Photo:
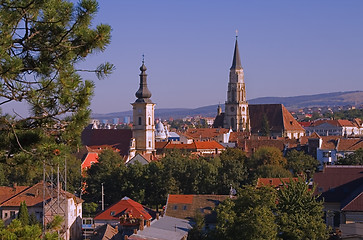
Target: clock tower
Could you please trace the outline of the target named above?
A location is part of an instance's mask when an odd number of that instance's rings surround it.
[[[227,100],[225,104],[224,128],[230,128],[234,131],[249,131],[249,118],[248,103],[246,99],[246,94],[243,69],[241,63],[238,46],[237,35],[236,37],[235,46],[233,60],[232,65],[230,69],[227,96]]]
[[[155,151],[155,135],[154,114],[154,110],[155,104],[150,100],[151,93],[147,87],[147,74],[145,73],[147,69],[145,65],[144,66],[144,59],[140,68],[140,86],[138,90],[135,95],[137,97],[136,102],[132,103],[133,109],[133,126],[132,130],[133,134],[136,144],[136,151],[143,153],[151,153]]]

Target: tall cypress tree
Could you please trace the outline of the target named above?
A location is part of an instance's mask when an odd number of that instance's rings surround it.
[[[22,224],[23,226],[28,225],[29,225],[29,214],[26,203],[25,202],[24,200],[20,205],[19,213],[18,214],[18,218]]]

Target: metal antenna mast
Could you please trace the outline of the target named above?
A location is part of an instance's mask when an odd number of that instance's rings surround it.
[[[47,229],[47,225],[53,220],[56,215],[63,217],[62,229],[58,231],[59,236],[63,237],[67,232],[67,217],[66,213],[67,207],[66,189],[67,185],[66,166],[66,159],[63,161],[57,157],[54,159],[47,159],[43,160],[43,234]],[[59,150],[55,150],[54,153],[56,156],[59,155]]]

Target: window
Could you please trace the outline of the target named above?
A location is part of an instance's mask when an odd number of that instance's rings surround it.
[[[331,157],[331,152],[323,152],[323,157],[326,158]]]
[[[176,205],[174,205],[173,209],[176,210],[178,209],[178,206]]]
[[[6,212],[5,211],[4,218],[7,218],[8,216],[8,212]]]
[[[187,210],[187,206],[185,204],[183,207],[183,210]]]
[[[147,124],[151,125],[151,118],[149,117],[148,121],[149,119],[149,123]]]
[[[149,149],[151,146],[151,141],[147,142],[149,143]]]
[[[15,211],[10,211],[10,215],[11,219],[15,219]]]
[[[114,210],[113,212],[112,210],[110,213],[111,216],[114,216],[115,214]]]
[[[231,118],[231,127],[234,128],[234,118]]]
[[[141,125],[141,117],[139,117],[138,120],[138,125]]]

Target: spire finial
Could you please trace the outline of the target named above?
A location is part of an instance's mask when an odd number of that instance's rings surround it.
[[[238,29],[235,30],[236,36],[236,40],[238,37]]]
[[[144,64],[144,54],[142,54],[142,64]]]

